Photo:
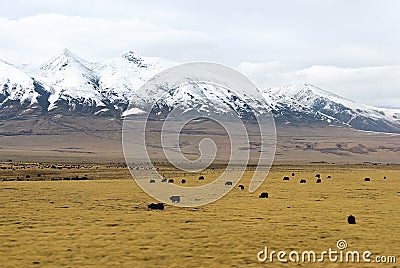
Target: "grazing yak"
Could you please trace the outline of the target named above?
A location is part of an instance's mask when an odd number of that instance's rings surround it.
[[[226,181],[225,183],[226,187],[228,185],[232,185],[234,184],[230,181]]]
[[[285,176],[283,179],[283,181],[289,181],[291,179],[289,177]]]
[[[351,224],[356,224],[356,220],[354,216],[353,215],[349,215],[351,216],[348,216],[348,223]]]
[[[259,196],[259,198],[268,198],[268,193],[266,192],[262,192]]]
[[[181,181],[182,184],[185,184],[186,182],[185,178],[184,180],[183,178]]]
[[[164,204],[162,203],[152,203],[148,205],[148,209],[159,210],[164,210]]]
[[[318,178],[316,182],[317,183],[321,183],[322,182],[321,179]]]
[[[199,179],[200,180],[204,180],[205,179],[204,176],[200,176]]]
[[[305,179],[301,179],[300,182],[301,183],[306,183],[306,180]]]
[[[364,181],[371,181],[371,179],[369,178],[365,178]]]
[[[170,196],[170,198],[169,198],[172,202],[173,203],[179,203],[180,201],[180,196]]]
[[[238,188],[241,188],[239,189],[244,190],[245,186],[244,188],[244,185],[239,185]]]
[[[330,176],[329,174],[327,177],[328,179],[332,177]]]
[[[169,183],[174,183],[174,180],[173,179],[169,179],[168,182]]]
[[[290,175],[295,176],[295,173],[294,172]]]
[[[155,183],[155,181],[156,180],[153,179],[149,180],[149,183]]]
[[[320,174],[315,174],[317,175],[314,177],[319,178],[322,176]]]

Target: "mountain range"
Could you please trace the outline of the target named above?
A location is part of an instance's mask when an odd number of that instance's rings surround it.
[[[11,64],[0,60],[0,119],[10,121],[23,118],[57,118],[74,115],[84,116],[92,118],[119,119],[131,112],[128,108],[131,103],[136,104],[139,108],[141,104],[151,102],[152,95],[139,91],[140,86],[147,80],[162,70],[179,64],[162,58],[140,56],[131,51],[100,63],[89,62],[66,50],[39,66],[21,65]],[[254,100],[253,108],[262,109],[273,113],[278,124],[293,125],[323,124],[334,125],[367,131],[395,133],[400,133],[400,110],[374,107],[349,100],[329,92],[310,84],[294,85],[260,89],[265,100]],[[177,89],[170,93],[169,97],[158,104],[161,110],[168,110],[175,105],[179,105],[214,112],[222,112],[227,108],[234,106],[242,117],[247,116],[247,106],[248,100],[227,90],[222,90],[212,86],[205,86],[194,83],[189,88]]]

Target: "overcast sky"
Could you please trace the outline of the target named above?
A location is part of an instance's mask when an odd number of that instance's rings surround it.
[[[249,76],[261,87],[268,87],[301,83],[310,83],[345,97],[372,105],[400,107],[400,1],[331,1],[327,0],[303,1],[288,0],[266,1],[219,1],[213,0],[187,1],[69,0],[44,0],[30,1],[16,0],[10,1],[0,0],[0,59],[13,63],[23,63],[38,64],[50,58],[65,48],[90,61],[101,61],[118,55],[125,51],[132,50],[142,55],[164,57],[178,62],[197,61],[211,61],[226,64],[239,69]]]

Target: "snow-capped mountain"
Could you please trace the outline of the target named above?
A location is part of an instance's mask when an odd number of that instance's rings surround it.
[[[0,60],[0,118],[6,118],[21,115],[42,112],[42,106],[46,106],[48,94],[39,82],[19,69],[7,62]]]
[[[136,92],[145,81],[164,69],[177,65],[177,63],[159,58],[138,56],[134,52],[130,51],[119,56],[106,61],[98,65],[95,69],[98,77],[99,86],[101,89],[101,94],[113,105],[113,109],[120,111],[125,111],[128,107],[129,102],[133,99],[138,99]]]
[[[40,66],[38,70],[33,75],[45,85],[50,94],[48,100],[49,102],[48,111],[62,109],[82,112],[85,113],[96,113],[103,109],[107,106],[107,100],[101,95],[97,74],[90,68],[94,65],[76,56],[69,51],[65,49],[61,54],[53,58]]]
[[[345,125],[360,130],[394,132],[400,132],[400,110],[380,108],[354,102],[309,84],[301,84],[292,86],[283,86],[267,89],[262,91],[265,98],[269,99],[269,103],[274,103],[275,106],[273,110],[277,117],[281,117],[285,120],[288,115],[295,113],[299,114],[301,118],[307,116],[333,124]],[[286,120],[289,121],[294,118],[289,116]]]
[[[0,95],[1,93],[0,102],[2,103],[5,101],[19,101],[21,104],[27,101],[32,102],[36,102],[38,95],[34,88],[34,79],[30,77],[12,65],[4,61],[0,60],[0,83],[2,86],[0,89]]]
[[[0,118],[10,119],[23,116],[32,115],[37,116],[70,115],[74,114],[110,118],[120,118],[124,114],[139,113],[145,104],[152,103],[154,96],[148,92],[138,91],[144,82],[162,70],[178,64],[177,63],[159,58],[139,56],[131,51],[101,63],[91,63],[75,55],[68,50],[64,50],[58,55],[38,67],[23,65],[12,65],[0,60]],[[168,93],[166,98],[159,100],[155,106],[158,113],[167,112],[177,105],[186,109],[217,113],[235,109],[240,117],[249,117],[251,113],[251,107],[259,112],[263,110],[272,111],[278,123],[290,124],[305,123],[317,123],[347,126],[362,130],[400,133],[400,110],[378,108],[353,102],[308,84],[278,87],[261,90],[265,100],[256,100],[247,98],[244,94],[235,94],[228,90],[209,85],[204,85],[194,81],[181,88],[171,91],[167,88],[160,88],[159,93]],[[134,109],[127,110],[130,102],[134,104]]]
[[[137,114],[143,111],[151,111],[153,116],[160,118],[165,118],[173,108],[180,110],[179,115],[205,115],[238,116],[243,119],[250,120],[255,120],[253,112],[260,114],[264,114],[269,111],[268,104],[263,100],[254,100],[246,98],[246,94],[238,94],[225,87],[209,83],[196,81],[192,81],[173,89],[161,87],[155,92],[149,96],[141,93],[142,89],[136,93],[138,97],[136,102],[132,103],[127,111],[125,111],[124,116],[131,114]]]

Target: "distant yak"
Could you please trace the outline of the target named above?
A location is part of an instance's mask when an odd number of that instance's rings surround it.
[[[164,204],[162,203],[152,203],[148,205],[148,209],[159,210],[164,210]]]
[[[266,192],[262,192],[259,196],[259,198],[268,198],[268,193]]]
[[[180,196],[170,196],[170,198],[169,198],[172,202],[173,203],[179,203],[180,201]]]
[[[354,216],[353,215],[349,215],[351,216],[348,216],[348,223],[351,224],[356,224],[356,220]]]

